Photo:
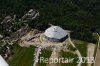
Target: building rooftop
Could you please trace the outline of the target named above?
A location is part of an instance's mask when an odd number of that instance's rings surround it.
[[[46,30],[45,31],[44,35],[47,37],[51,38],[60,39],[66,37],[66,34],[67,36],[69,32],[68,32],[60,27],[58,26],[52,26]]]

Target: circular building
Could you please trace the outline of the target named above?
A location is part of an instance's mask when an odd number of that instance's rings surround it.
[[[69,32],[65,30],[58,26],[52,26],[46,30],[45,31],[44,35],[46,36],[44,37],[50,41],[57,42],[62,42],[68,38],[68,36]]]

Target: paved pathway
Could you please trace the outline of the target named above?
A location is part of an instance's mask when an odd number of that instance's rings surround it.
[[[87,47],[88,47],[87,52],[87,57],[92,58],[90,57],[93,57],[95,51],[96,45],[92,43],[89,43]],[[88,63],[88,66],[92,66],[92,63]],[[91,59],[89,60],[92,61]]]
[[[79,55],[77,56],[81,58],[82,57],[80,52],[79,51],[76,47],[71,40],[70,36],[69,39],[69,41],[73,47],[77,49],[76,52],[76,54]],[[81,66],[82,63],[80,61],[77,66]]]
[[[100,41],[100,37],[98,33],[97,34],[99,38],[97,51],[96,57],[95,61],[96,59],[95,64],[94,66],[100,66],[100,45],[99,47]]]
[[[33,66],[36,66],[38,62],[39,54],[41,54],[41,47],[40,47],[36,49],[36,54],[35,52],[36,55],[34,57],[34,62]]]
[[[97,54],[95,66],[100,66],[100,49],[99,47]]]

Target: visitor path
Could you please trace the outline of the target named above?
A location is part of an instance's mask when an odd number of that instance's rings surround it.
[[[81,58],[82,57],[80,52],[79,51],[75,46],[71,40],[70,35],[68,39],[69,39],[69,41],[73,47],[77,49],[76,51],[75,51],[79,58]],[[80,61],[77,66],[81,66],[82,63]]]
[[[51,62],[50,59],[60,58],[59,57],[59,51],[58,53],[56,48],[54,48],[51,55],[49,59],[49,62],[46,66],[61,66],[56,64],[58,63],[50,63]]]
[[[96,48],[96,45],[92,43],[89,43],[87,47],[88,48],[87,51],[87,57],[91,58],[94,57],[94,53]],[[92,59],[90,59],[91,63],[87,63],[89,64],[86,66],[92,66],[92,61],[93,63]]]
[[[100,45],[99,47],[100,41],[100,37],[98,33],[97,34],[99,38],[97,51],[95,62],[95,65],[93,66],[100,66]]]
[[[34,63],[33,66],[36,66],[38,62],[39,55],[41,54],[41,47],[37,48],[36,47],[34,59]]]
[[[98,49],[96,60],[95,66],[100,66],[100,49]]]

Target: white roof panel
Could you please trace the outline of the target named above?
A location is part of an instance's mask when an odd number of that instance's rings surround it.
[[[60,39],[64,37],[69,33],[60,27],[58,26],[52,26],[46,30],[44,34],[46,36],[50,38],[53,38]]]

